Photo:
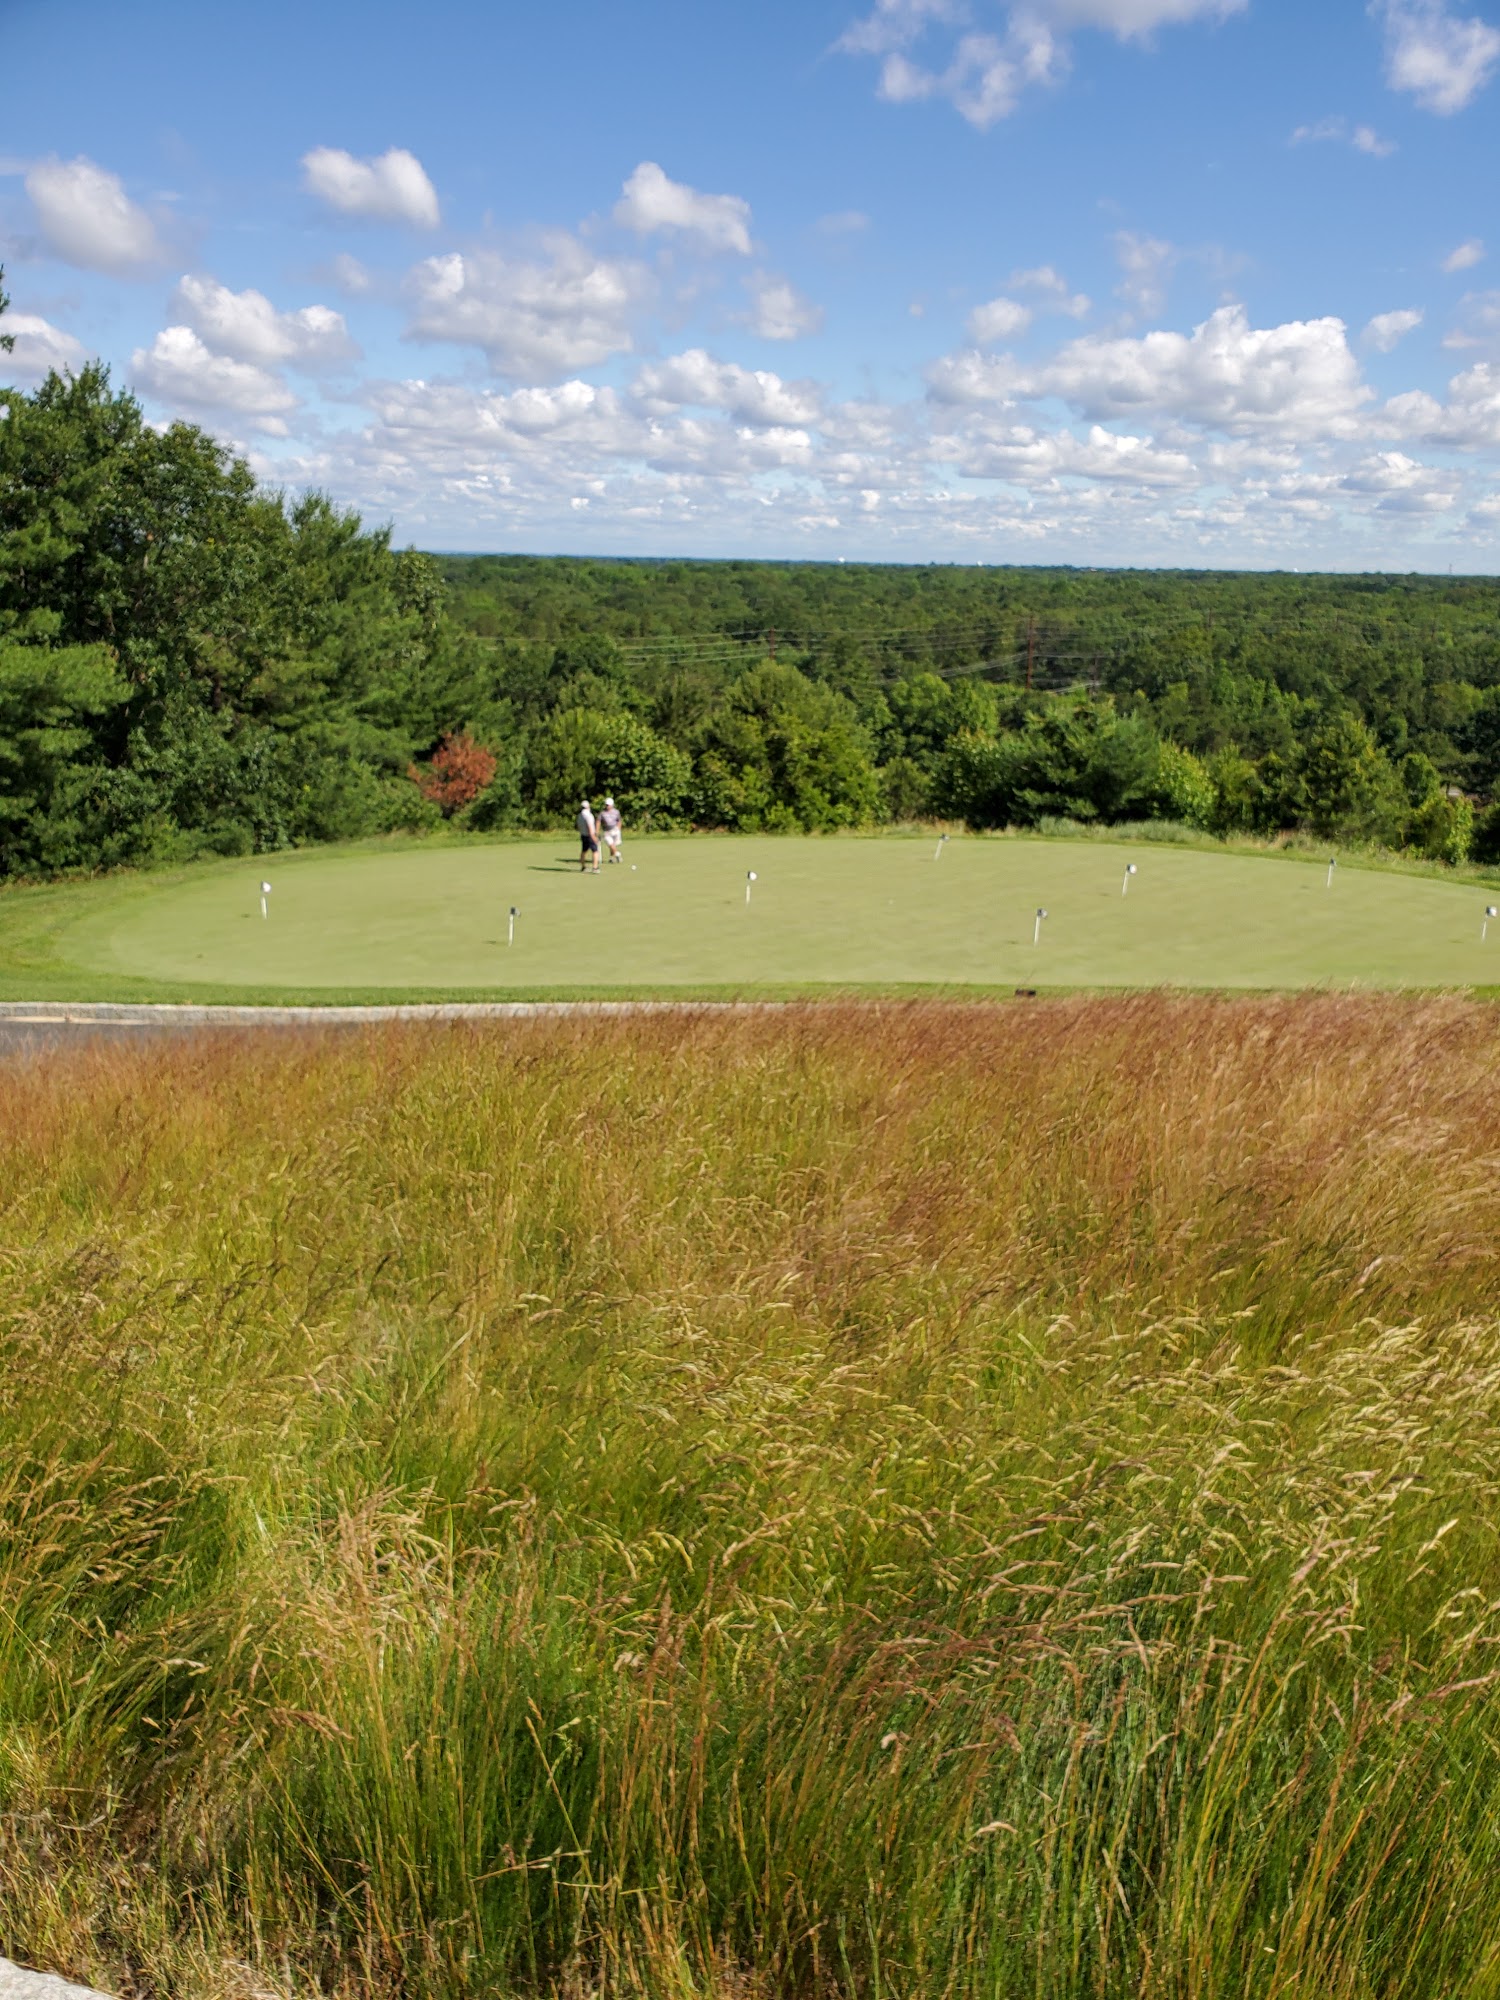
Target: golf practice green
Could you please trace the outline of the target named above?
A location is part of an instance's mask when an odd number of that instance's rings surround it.
[[[380,995],[535,990],[951,986],[1290,988],[1326,985],[1473,986],[1500,978],[1500,924],[1482,941],[1485,906],[1497,892],[1476,884],[1339,864],[1329,886],[1326,860],[1085,840],[936,838],[628,838],[624,864],[580,875],[572,842],[564,837],[463,845],[392,844],[318,849],[49,891],[48,965],[146,999],[154,989]]]

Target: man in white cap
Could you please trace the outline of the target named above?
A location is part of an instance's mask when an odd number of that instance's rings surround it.
[[[600,869],[599,839],[594,815],[589,801],[586,797],[582,802],[577,822],[581,840],[581,872],[588,872],[591,862],[593,872],[597,874]]]
[[[612,797],[606,797],[603,810],[599,816],[599,825],[610,863],[619,863],[622,859],[622,814]]]

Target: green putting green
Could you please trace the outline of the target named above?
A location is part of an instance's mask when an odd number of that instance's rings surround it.
[[[47,988],[103,997],[325,995],[855,986],[1151,986],[1274,988],[1359,984],[1384,987],[1487,985],[1500,973],[1500,922],[1483,943],[1484,886],[1340,864],[1329,888],[1321,860],[1081,840],[953,838],[942,846],[920,839],[642,838],[628,841],[625,864],[581,877],[569,839],[325,849],[0,898],[0,966],[9,955],[5,991],[25,986],[25,961],[4,949],[32,894],[32,963],[48,968]],[[272,882],[266,918],[260,912],[261,879]],[[514,944],[507,943],[509,907],[518,908]],[[1049,912],[1034,943],[1037,908]]]

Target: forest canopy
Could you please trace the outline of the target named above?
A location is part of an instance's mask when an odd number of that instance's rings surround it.
[[[998,828],[1061,816],[1104,823],[1165,817],[1217,833],[1307,828],[1331,838],[1380,842],[1448,860],[1500,857],[1500,584],[1490,579],[436,556],[405,550],[323,496],[266,493],[243,461],[193,425],[154,428],[102,368],[0,395],[0,874],[13,877],[279,848],[453,821],[479,829],[568,821],[583,795],[612,790],[636,825],[813,831],[933,818]]]

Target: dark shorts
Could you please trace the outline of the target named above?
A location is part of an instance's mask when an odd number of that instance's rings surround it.
[[[581,842],[582,855],[585,857],[598,852],[598,841],[582,835]]]

